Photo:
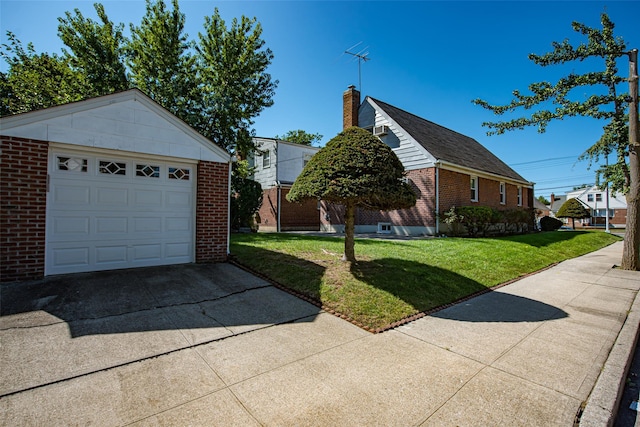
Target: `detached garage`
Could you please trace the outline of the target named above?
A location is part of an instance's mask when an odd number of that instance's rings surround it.
[[[59,274],[196,262],[226,261],[228,249],[228,216],[230,157],[225,151],[202,136],[138,90],[133,90],[0,119],[1,148],[0,195],[0,258],[2,282]]]

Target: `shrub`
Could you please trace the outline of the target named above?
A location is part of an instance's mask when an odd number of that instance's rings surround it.
[[[461,224],[465,226],[470,237],[476,237],[480,234],[485,235],[488,228],[491,224],[492,220],[494,217],[493,209],[485,206],[467,206],[465,207],[460,207],[456,209],[456,213],[462,216]]]
[[[560,220],[559,219],[546,216],[540,219],[540,226],[542,231],[554,231],[559,229],[563,224],[564,223]]]

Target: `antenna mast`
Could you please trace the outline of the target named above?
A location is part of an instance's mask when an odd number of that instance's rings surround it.
[[[351,55],[358,60],[358,87],[361,93],[362,92],[361,77],[361,63],[371,59],[367,57],[370,52],[367,51],[368,47],[366,47],[357,52],[353,52],[351,51],[363,42],[360,42],[345,51],[345,53]]]

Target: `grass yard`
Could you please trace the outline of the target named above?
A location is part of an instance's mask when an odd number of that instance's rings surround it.
[[[463,238],[442,238],[407,240],[356,239],[355,251],[358,262],[352,265],[340,260],[345,245],[342,238],[280,233],[234,234],[231,239],[231,252],[238,262],[289,288],[315,300],[371,330],[383,329],[389,325],[411,316],[455,301],[459,299],[541,269],[554,263],[585,254],[609,245],[621,238],[599,231],[558,231],[508,237],[467,239]]]

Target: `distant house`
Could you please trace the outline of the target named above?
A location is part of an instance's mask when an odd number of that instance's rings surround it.
[[[447,231],[437,216],[454,206],[487,206],[498,209],[533,209],[533,183],[526,180],[473,138],[466,136],[371,97],[367,97],[360,104],[360,94],[352,85],[343,95],[343,127],[359,126],[370,131],[393,149],[405,167],[407,177],[419,197],[414,208],[387,212],[359,210],[356,215],[356,231],[361,233],[374,232],[408,235],[432,235]],[[340,206],[323,203],[321,219],[323,231],[343,231],[344,220]]]
[[[608,213],[610,225],[624,227],[626,223],[627,211],[627,206],[625,197],[621,194],[614,192],[609,192],[608,196],[608,212],[607,209],[607,191],[595,186],[591,186],[569,192],[566,195],[566,199],[576,198],[590,211],[591,217],[580,220],[580,226],[588,226],[605,225]]]
[[[557,212],[560,208],[566,201],[567,199],[567,195],[556,195],[553,193],[551,193],[550,198],[550,203],[549,208],[551,217],[555,217]]]
[[[534,197],[533,202],[534,202],[533,206],[536,212],[536,218],[539,219],[542,217],[546,216],[550,216],[551,211],[549,207],[545,205],[540,201]]]
[[[259,231],[269,231],[273,232],[286,231],[318,231],[320,227],[320,214],[318,210],[318,202],[311,201],[301,204],[287,202],[286,197],[293,183],[311,157],[318,152],[320,148],[293,143],[271,138],[253,138],[258,149],[249,159],[249,165],[255,168],[253,178],[262,185],[263,193],[263,201],[259,213]]]

